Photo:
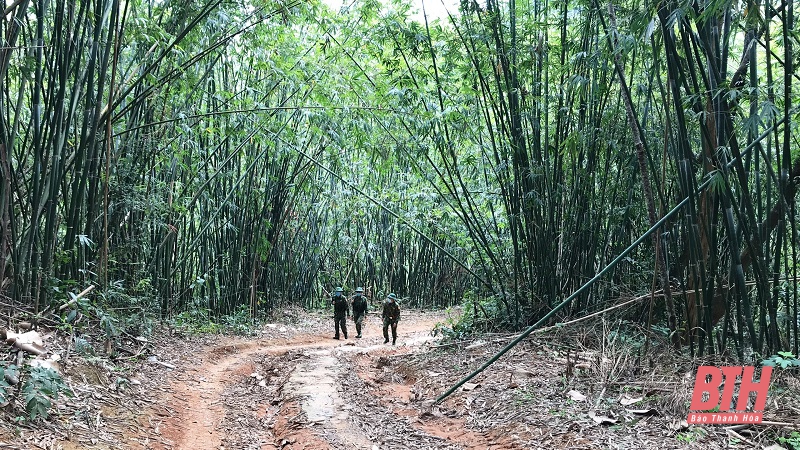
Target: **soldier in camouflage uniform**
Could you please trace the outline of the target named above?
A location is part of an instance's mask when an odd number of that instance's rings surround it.
[[[340,326],[346,340],[348,336],[346,325],[346,320],[349,315],[349,304],[343,293],[343,289],[341,287],[337,287],[332,295],[331,302],[334,308],[335,332],[334,339],[340,339]]]
[[[362,328],[363,322],[367,314],[368,304],[367,299],[364,295],[364,290],[361,286],[355,290],[355,294],[352,298],[352,306],[353,320],[355,323],[357,333],[356,338],[362,338]]]
[[[396,345],[397,333],[397,325],[400,318],[400,310],[397,303],[397,299],[394,293],[390,293],[383,305],[383,310],[382,314],[383,322],[383,334],[385,339],[384,344],[389,342],[388,330],[391,325],[392,332],[392,345]]]

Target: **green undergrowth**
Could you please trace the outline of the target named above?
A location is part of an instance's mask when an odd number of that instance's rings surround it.
[[[29,421],[46,420],[49,416],[54,400],[58,399],[60,395],[72,396],[72,393],[58,372],[48,367],[25,365],[21,367],[4,362],[0,362],[0,403],[14,416],[13,420],[20,423]]]
[[[776,442],[786,447],[791,450],[800,450],[800,432],[793,431],[786,436],[776,438]]]
[[[170,325],[183,331],[193,334],[214,334],[219,333],[241,335],[245,336],[254,334],[258,328],[264,321],[264,317],[252,318],[247,305],[241,305],[236,311],[230,314],[217,317],[214,316],[209,309],[201,307],[196,307],[188,309],[178,314],[170,321]]]
[[[762,365],[774,367],[778,369],[789,370],[796,370],[800,369],[800,360],[793,353],[786,351],[780,351],[762,361]]]
[[[492,297],[479,299],[471,295],[467,295],[463,304],[458,309],[450,308],[445,310],[448,314],[448,318],[443,322],[437,324],[433,333],[445,340],[458,340],[487,333],[520,332],[540,318],[544,312],[521,309],[507,308],[505,303],[497,297]],[[618,344],[631,347],[637,351],[645,346],[646,338],[642,325],[620,317],[608,331],[611,339]],[[669,332],[664,324],[655,324],[650,327],[650,336],[660,342],[667,342]],[[555,320],[543,326],[554,325],[561,328],[561,324]]]
[[[471,295],[467,295],[458,315],[454,313],[454,309],[450,308],[446,309],[448,317],[445,321],[437,324],[433,331],[434,336],[440,337],[445,340],[459,340],[485,333],[507,331],[512,331],[519,328],[516,312],[508,309],[502,301],[495,297],[479,299]]]
[[[34,325],[42,335],[42,329],[53,329],[70,342],[72,357],[80,359],[91,366],[102,365],[122,374],[127,369],[118,357],[127,355],[121,351],[134,352],[163,325],[190,334],[220,333],[252,336],[268,316],[252,318],[246,305],[240,307],[230,314],[214,317],[208,308],[194,305],[166,320],[160,320],[157,305],[152,296],[139,289],[124,289],[121,285],[112,283],[108,288],[78,298],[73,292],[77,290],[74,286],[61,285],[53,290],[49,314],[34,314],[23,310],[14,318],[16,322],[27,322]],[[20,424],[28,422],[46,420],[51,416],[55,403],[60,397],[73,395],[61,374],[49,367],[38,365],[30,358],[21,364],[15,360],[0,361],[0,405],[4,410],[7,420]],[[127,384],[127,378],[119,376],[116,383]],[[148,353],[144,352],[140,358],[145,358]]]

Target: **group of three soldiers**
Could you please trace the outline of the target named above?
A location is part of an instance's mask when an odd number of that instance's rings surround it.
[[[334,291],[331,299],[334,309],[335,331],[334,339],[340,339],[340,327],[345,339],[349,338],[348,337],[346,321],[350,314],[350,307],[352,307],[353,320],[355,323],[357,333],[356,338],[361,338],[363,322],[368,310],[368,302],[362,287],[358,287],[350,301],[344,296],[342,287],[337,287]],[[396,297],[394,293],[390,293],[387,297],[384,303],[382,312],[384,343],[389,343],[389,328],[391,328],[392,336],[392,345],[396,345],[397,333],[397,325],[400,318],[400,312]]]

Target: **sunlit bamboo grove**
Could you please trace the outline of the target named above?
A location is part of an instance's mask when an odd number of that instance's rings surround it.
[[[335,286],[364,286],[375,300],[395,291],[408,306],[446,307],[467,302],[476,330],[518,329],[537,320],[613,261],[614,267],[559,314],[577,317],[650,292],[624,318],[691,354],[730,352],[745,360],[789,350],[798,355],[797,222],[796,193],[800,167],[800,142],[797,138],[797,41],[793,2],[722,1],[466,0],[449,17],[412,19],[407,1],[357,0],[332,8],[316,1],[273,0],[14,0],[5,4],[0,53],[0,300],[6,314],[42,314],[90,284],[98,286],[95,302],[123,311],[132,308],[166,319],[187,311],[205,311],[216,317],[244,311],[253,316],[288,306],[318,307]],[[616,257],[651,226],[662,224],[625,258]]]

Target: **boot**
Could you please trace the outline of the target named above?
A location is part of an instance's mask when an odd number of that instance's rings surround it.
[[[357,333],[356,338],[361,338],[362,336],[362,329],[361,325],[357,324],[356,325],[356,329]]]
[[[392,343],[392,345],[395,345],[396,343],[396,338],[397,337],[393,338]]]
[[[335,335],[333,338],[333,339],[338,340],[340,339],[339,335]]]

